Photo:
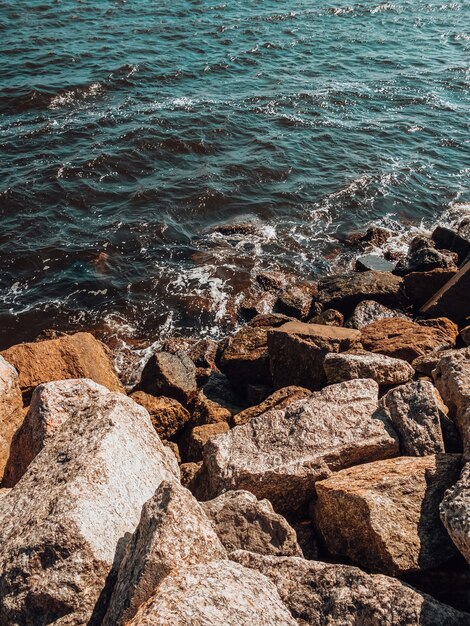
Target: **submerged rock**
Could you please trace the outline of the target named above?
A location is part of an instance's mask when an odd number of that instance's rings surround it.
[[[24,418],[22,396],[18,380],[18,374],[14,367],[7,362],[4,358],[0,356],[0,485],[4,477],[4,472],[10,456],[10,447],[16,431],[21,424]]]
[[[356,354],[353,353],[327,354],[324,361],[324,368],[329,384],[337,383],[349,380],[364,378],[370,378],[376,381],[380,385],[394,385],[404,383],[411,379],[414,374],[414,369],[410,364],[403,360],[390,357],[381,354],[369,353],[363,351]]]

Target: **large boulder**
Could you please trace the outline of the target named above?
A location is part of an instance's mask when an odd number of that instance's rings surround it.
[[[470,463],[466,463],[459,479],[446,493],[440,505],[440,513],[441,519],[449,534],[453,542],[465,558],[468,563],[470,563]]]
[[[439,517],[439,505],[447,488],[454,484],[459,475],[461,464],[461,455],[432,455],[424,457],[402,457],[389,459],[345,469],[316,484],[317,499],[314,506],[315,522],[330,553],[336,556],[346,557],[354,563],[374,572],[392,575],[398,575],[439,566],[455,556],[456,552]]]
[[[436,249],[433,241],[434,240],[419,236],[414,238],[410,244],[408,253],[406,257],[398,262],[395,268],[396,275],[404,275],[413,272],[424,272],[438,269],[457,270],[458,255],[447,250],[440,250]]]
[[[355,380],[331,386],[302,400],[297,401],[283,409],[273,409],[228,432],[207,442],[204,449],[204,460],[207,476],[208,499],[228,490],[245,489],[260,498],[268,498],[277,511],[295,510],[311,499],[315,482],[327,476],[337,469],[388,457],[398,454],[398,441],[378,411],[378,384],[371,380]]]
[[[445,284],[456,274],[457,268],[453,269],[436,269],[424,272],[412,272],[404,277],[404,292],[407,299],[414,307],[419,308],[423,305]]]
[[[10,448],[12,440],[16,431],[21,424],[23,419],[23,406],[21,390],[18,381],[18,374],[14,367],[7,362],[4,358],[0,356],[0,485],[4,477],[4,471],[10,455]]]
[[[326,384],[326,377],[323,365],[324,357],[331,352],[341,352],[356,346],[360,338],[360,331],[324,325],[296,322],[289,322],[278,328],[271,330],[268,334],[268,348],[271,371],[274,387],[278,389],[290,386],[298,386],[313,390],[321,389]]]
[[[455,321],[460,321],[466,318],[469,314],[468,295],[470,291],[470,259],[453,277],[438,290],[432,298],[421,307],[420,312],[429,317],[445,316]]]
[[[2,500],[0,510],[0,624],[38,624],[38,615],[42,624],[58,623],[68,626],[99,623],[102,608],[98,600],[106,598],[106,581],[112,579],[114,562],[125,542],[128,533],[133,533],[139,521],[142,506],[151,497],[162,480],[178,480],[179,471],[173,453],[163,446],[151,423],[147,412],[123,394],[115,394],[102,387],[92,403],[77,409],[36,457],[21,480]]]
[[[260,555],[242,551],[236,551],[230,557],[245,566],[259,571],[270,579],[276,586],[283,601],[300,626],[421,626],[469,626],[470,615],[456,610],[439,602],[430,596],[423,594],[395,579],[382,575],[370,575],[355,567],[347,565],[308,561],[294,557],[277,557]]]
[[[267,578],[258,572],[230,561],[226,560],[206,564],[194,565],[164,580],[151,600],[141,608],[127,626],[282,626],[299,626],[291,615],[281,600],[274,584]]]
[[[287,386],[276,391],[259,404],[248,408],[236,414],[230,419],[233,426],[245,424],[253,418],[271,409],[276,408],[281,409],[296,401],[310,396],[312,392],[304,388],[296,386]]]
[[[64,335],[55,339],[15,345],[1,353],[8,362],[15,367],[19,374],[19,382],[22,392],[26,395],[30,395],[36,386],[48,382],[66,379],[88,378],[112,391],[125,392],[113,368],[105,346],[89,333],[81,332],[71,335]]]
[[[158,397],[153,396],[142,391],[136,391],[129,396],[137,403],[145,408],[149,413],[152,423],[160,438],[165,439],[172,436],[178,432],[190,418],[190,414],[182,404],[175,399],[162,396]]]
[[[408,362],[398,359],[379,354],[363,351],[359,353],[351,353],[327,354],[324,360],[324,368],[327,378],[329,384],[337,383],[349,380],[364,378],[370,378],[376,381],[380,385],[394,385],[404,383],[410,380],[414,374],[414,369]]]
[[[406,456],[423,456],[441,453],[445,451],[441,420],[446,418],[442,414],[442,402],[437,391],[430,382],[421,380],[400,386],[388,392],[382,400],[388,412],[389,417],[400,439],[400,446],[402,454]]]
[[[229,491],[212,500],[202,503],[203,510],[211,520],[218,535],[226,549],[230,552],[235,550],[242,549],[258,553],[280,556],[303,556],[302,551],[298,545],[295,531],[287,522],[285,518],[274,512],[272,506],[268,500],[258,500],[252,493],[241,491]]]
[[[378,320],[389,318],[400,318],[409,319],[409,317],[404,313],[398,310],[389,308],[373,300],[362,300],[355,308],[352,314],[345,323],[345,326],[351,328],[360,329]]]
[[[152,355],[145,366],[142,372],[140,386],[140,390],[155,396],[166,396],[175,399],[184,405],[188,404],[196,394],[197,390],[196,377],[196,367],[191,359],[185,352],[180,351],[173,354],[166,352],[157,352]]]
[[[189,491],[175,482],[163,481],[153,496],[144,504],[138,525],[126,548],[120,564],[116,580],[103,626],[122,626],[132,619],[141,605],[152,597],[165,577],[187,566],[226,558],[226,552],[204,511]]]
[[[455,346],[455,336],[448,333],[446,328],[421,325],[414,322],[398,318],[388,318],[373,323],[363,328],[361,341],[366,350],[405,360],[411,363],[416,358],[434,350]]]
[[[432,234],[432,238],[437,248],[449,250],[458,254],[459,262],[462,263],[470,253],[470,233],[468,233],[468,224],[461,229],[457,228],[456,230],[443,226],[437,226]]]

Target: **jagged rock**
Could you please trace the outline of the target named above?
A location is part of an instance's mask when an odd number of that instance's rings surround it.
[[[27,395],[31,394],[35,387],[43,383],[60,380],[69,379],[88,378],[112,391],[125,392],[118,379],[111,363],[104,345],[88,333],[81,332],[71,335],[65,335],[56,339],[15,345],[1,353],[5,359],[15,367],[19,374],[19,382],[22,392]]]
[[[296,533],[283,517],[275,513],[270,502],[266,500],[259,500],[252,494],[246,491],[229,491],[212,500],[202,503],[203,510],[211,520],[220,539],[227,551],[242,549],[262,554],[268,554],[280,556],[303,556],[297,541]]]
[[[459,333],[458,325],[449,319],[444,317],[439,318],[425,319],[418,320],[417,323],[422,326],[436,329],[442,331],[443,335],[448,337],[450,342],[455,346]]]
[[[224,433],[230,430],[229,425],[225,422],[217,422],[219,423],[208,424],[194,427],[189,431],[182,444],[185,460],[191,462],[197,462],[203,459],[203,449],[205,445],[211,438]]]
[[[244,294],[239,305],[239,312],[241,317],[245,320],[250,320],[259,315],[271,313],[275,304],[277,297],[276,293],[267,291],[262,293],[252,292],[248,292]]]
[[[294,557],[277,557],[253,554],[249,552],[237,551],[230,557],[245,566],[259,571],[272,580],[278,589],[279,595],[300,626],[435,626],[439,625],[454,626],[468,626],[470,615],[459,611],[440,603],[430,596],[423,594],[393,578],[381,575],[370,575],[353,566],[310,561]]]
[[[335,308],[346,314],[351,311],[364,299],[373,300],[385,305],[394,306],[399,302],[402,283],[402,278],[386,272],[368,271],[348,274],[329,276],[319,281],[319,291],[318,302],[325,308]]]
[[[443,435],[441,425],[441,403],[436,390],[430,382],[424,381],[417,381],[396,388],[388,392],[382,400],[386,408],[391,421],[400,439],[400,446],[402,454],[408,456],[425,456],[440,453],[445,451]]]
[[[14,367],[7,362],[4,358],[0,356],[0,485],[4,476],[4,471],[10,455],[10,447],[15,433],[17,429],[21,424],[24,418],[22,396],[18,380],[18,374]]]
[[[446,249],[458,254],[460,263],[464,261],[466,257],[470,254],[470,237],[466,236],[465,232],[460,233],[439,225],[432,233],[432,238],[435,244],[438,249]]]
[[[19,483],[2,500],[0,511],[0,570],[3,574],[0,589],[0,624],[36,624],[40,614],[42,624],[60,623],[69,626],[99,623],[101,607],[97,600],[106,596],[105,584],[112,571],[113,563],[123,544],[127,533],[132,533],[138,523],[142,506],[153,494],[162,480],[178,480],[179,470],[173,454],[164,447],[155,431],[145,410],[124,395],[112,393],[103,388],[92,404],[77,409],[36,457]]]
[[[453,277],[438,290],[432,298],[421,307],[420,312],[429,317],[435,317],[444,316],[456,321],[460,321],[466,318],[469,312],[468,295],[470,291],[470,259],[464,265]]]
[[[142,607],[127,626],[282,626],[299,626],[282,602],[275,586],[270,580],[258,572],[244,567],[236,563],[226,560],[192,566],[164,580],[151,601]]]
[[[152,355],[145,366],[141,376],[140,389],[148,394],[156,396],[166,396],[175,399],[186,406],[196,394],[197,390],[196,379],[196,367],[186,353],[180,351],[175,354],[163,352],[157,352]]]
[[[310,396],[312,392],[304,388],[295,386],[289,386],[276,391],[258,405],[250,407],[234,415],[231,420],[231,425],[236,426],[244,424],[253,418],[273,408],[281,409],[298,400]]]
[[[196,397],[191,404],[191,413],[192,411],[191,423],[195,425],[213,424],[219,422],[229,422],[232,417],[231,411],[223,406],[214,401],[207,398],[203,392],[200,392]]]
[[[286,315],[300,319],[304,319],[309,315],[314,300],[318,294],[318,287],[313,283],[303,282],[300,282],[290,285],[279,294],[275,303],[275,311]]]
[[[453,338],[440,328],[428,327],[406,320],[398,318],[390,318],[374,322],[362,329],[362,344],[366,350],[405,360],[411,363],[416,358],[434,350],[451,347],[456,344]]]
[[[136,391],[129,396],[137,403],[145,408],[149,413],[152,423],[160,438],[165,439],[173,435],[179,431],[190,418],[189,412],[175,399],[162,396],[158,398],[142,391]]]
[[[263,290],[270,291],[280,291],[287,285],[287,281],[290,280],[290,277],[284,273],[279,271],[272,271],[270,272],[261,272],[256,275],[256,281]]]
[[[460,336],[463,342],[466,346],[470,346],[470,326],[465,326],[460,332]]]
[[[459,479],[446,493],[440,505],[440,517],[449,534],[454,544],[465,558],[468,563],[470,563],[470,463],[466,463]]]
[[[395,269],[395,263],[375,254],[369,254],[363,256],[356,259],[355,267],[356,271],[361,271],[359,272],[368,271],[391,272]]]
[[[227,376],[231,383],[240,386],[248,384],[270,384],[270,377],[269,360],[267,346],[267,336],[269,327],[258,327],[246,326],[232,336],[228,338],[220,360],[220,366],[222,370]]]
[[[348,380],[363,378],[371,378],[376,381],[379,385],[394,385],[404,383],[410,380],[414,374],[414,370],[410,364],[405,361],[379,354],[364,352],[356,354],[351,353],[327,354],[324,360],[324,368],[329,384],[341,382]]]
[[[348,557],[354,563],[374,572],[396,575],[439,566],[454,556],[456,552],[439,518],[438,508],[446,489],[455,482],[460,472],[461,455],[437,455],[422,457],[402,457],[384,460],[345,469],[316,484],[317,499],[314,506],[315,522],[330,553],[343,557]]]
[[[334,309],[327,309],[316,315],[307,321],[308,323],[341,327],[344,325],[344,318],[343,314],[338,311]]]
[[[320,389],[327,382],[323,364],[324,359],[327,353],[344,351],[356,346],[360,338],[360,333],[356,330],[298,322],[288,322],[279,328],[271,330],[268,334],[268,350],[273,384],[276,389],[291,386],[298,386],[314,390]]]
[[[413,272],[424,272],[439,268],[456,270],[458,259],[457,255],[447,250],[437,250],[434,246],[434,241],[425,237],[419,236],[414,238],[410,244],[408,253],[406,257],[398,262],[394,272],[399,275],[404,275]]]
[[[172,337],[165,340],[162,345],[162,351],[176,354],[179,352],[185,352],[197,368],[210,368],[214,370],[217,351],[217,342],[210,339],[203,339],[176,337]]]
[[[259,498],[268,498],[278,512],[297,509],[313,497],[313,484],[339,468],[395,455],[398,451],[398,441],[395,435],[389,433],[384,422],[377,416],[378,402],[378,386],[373,380],[355,380],[331,386],[303,400],[299,400],[283,409],[273,409],[252,419],[247,423],[209,441],[204,448],[204,462],[207,473],[207,499],[214,497],[225,491],[241,489],[249,491]]]
[[[418,309],[425,304],[436,292],[439,289],[453,277],[457,271],[457,268],[451,270],[438,268],[427,272],[413,272],[404,276],[404,292],[408,300]]]
[[[362,300],[355,308],[351,316],[344,325],[349,328],[361,329],[373,322],[388,318],[398,318],[409,319],[407,315],[397,310],[389,308],[372,300]]]
[[[138,525],[126,548],[118,570],[116,582],[102,626],[123,626],[134,617],[138,609],[153,596],[166,576],[173,574],[188,566],[226,558],[226,552],[215,531],[200,505],[188,490],[174,482],[163,481],[153,496],[144,504]]]

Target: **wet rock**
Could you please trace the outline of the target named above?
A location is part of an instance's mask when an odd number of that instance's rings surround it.
[[[286,315],[300,319],[304,319],[308,317],[312,308],[312,304],[319,292],[316,284],[305,282],[301,282],[290,285],[279,294],[275,303],[275,311]]]
[[[367,299],[376,301],[385,305],[396,306],[399,301],[403,279],[390,273],[382,272],[367,271],[355,273],[331,276],[322,279],[319,283],[319,291],[318,302],[325,308],[335,308],[344,313],[349,313],[363,300]]]
[[[137,403],[145,408],[149,413],[152,423],[160,438],[165,439],[177,433],[190,418],[189,412],[175,399],[162,396],[158,398],[142,391],[138,391],[131,394],[131,398]]]
[[[184,457],[186,461],[195,462],[202,460],[204,446],[211,438],[226,432],[230,430],[229,425],[224,422],[219,422],[217,423],[209,424],[193,427],[188,433],[181,445],[184,453]]]
[[[470,346],[470,326],[465,326],[460,332],[460,336],[463,342],[466,346]]]
[[[153,596],[166,576],[177,572],[187,566],[226,558],[226,552],[204,511],[188,490],[174,482],[162,481],[154,495],[144,504],[138,525],[126,547],[117,575],[116,581],[105,618],[102,626],[122,626],[135,616],[138,609]]]
[[[360,238],[360,243],[364,245],[370,245],[375,247],[380,248],[391,238],[392,232],[384,228],[376,226],[370,226],[367,230],[365,234]]]
[[[466,463],[460,477],[450,488],[446,493],[440,505],[440,517],[448,533],[454,544],[465,558],[468,563],[470,563],[470,463]]]
[[[432,232],[432,238],[435,244],[438,249],[446,249],[458,254],[460,264],[470,253],[470,237],[466,236],[465,231],[461,234],[446,227],[439,226]]]
[[[455,340],[445,332],[442,328],[428,327],[400,318],[388,318],[373,323],[363,328],[361,339],[363,345],[366,350],[405,360],[411,363],[416,358],[434,350],[455,346]]]
[[[373,380],[355,380],[331,386],[303,400],[299,400],[283,409],[273,409],[252,419],[248,423],[209,441],[204,448],[204,461],[207,472],[208,499],[228,490],[244,489],[261,498],[270,499],[276,511],[286,511],[298,509],[312,498],[314,483],[339,468],[395,455],[398,451],[398,441],[378,415],[378,386]]]
[[[16,431],[21,424],[24,416],[21,390],[18,381],[18,374],[14,367],[7,362],[4,358],[0,356],[0,485],[4,477],[4,473],[10,454],[10,447]]]
[[[389,318],[397,318],[410,319],[407,315],[395,309],[391,309],[380,304],[372,300],[364,300],[357,305],[352,314],[345,324],[346,327],[351,328],[360,329],[376,321]]]
[[[355,267],[356,271],[362,272],[365,271],[392,272],[395,268],[395,263],[384,258],[384,257],[372,254],[369,254],[356,259]]]
[[[195,426],[220,422],[228,422],[232,419],[232,414],[230,410],[222,406],[216,402],[207,398],[202,391],[196,397],[191,404],[191,413],[192,411],[191,423]]]
[[[298,626],[281,600],[274,584],[267,578],[258,572],[230,561],[226,560],[191,566],[164,580],[151,600],[141,608],[127,626],[196,626]]]
[[[244,294],[239,305],[239,312],[242,319],[248,321],[259,315],[272,313],[277,297],[276,293],[272,292],[265,292],[261,293],[249,292]]]
[[[197,389],[196,380],[196,367],[187,354],[181,351],[175,354],[163,352],[157,352],[152,355],[145,366],[141,376],[140,389],[148,394],[156,396],[166,396],[174,399],[186,406],[196,394]]]
[[[249,322],[247,326],[256,327],[278,327],[290,321],[295,321],[295,319],[291,317],[278,313],[270,313],[268,314],[258,315]]]
[[[219,225],[215,228],[215,232],[217,232],[223,235],[228,236],[240,235],[244,236],[249,235],[254,235],[258,234],[259,230],[257,226],[251,222],[240,222],[238,223],[233,223],[229,224]]]
[[[289,322],[277,329],[272,329],[268,334],[268,348],[273,385],[277,389],[290,386],[298,386],[313,390],[320,389],[326,382],[326,377],[323,366],[323,362],[327,353],[344,351],[356,346],[360,338],[360,333],[355,330],[322,325],[309,324],[298,322]]]
[[[343,470],[316,484],[317,499],[314,506],[315,522],[330,553],[337,556],[348,557],[352,562],[373,572],[396,575],[440,566],[454,556],[456,552],[439,518],[439,505],[445,492],[458,478],[461,466],[461,455],[438,455],[422,457],[402,457],[379,461]]]
[[[267,347],[267,336],[269,327],[259,327],[245,326],[234,335],[228,338],[220,360],[220,367],[227,376],[231,383],[238,387],[248,384],[270,384],[271,376],[269,366],[269,359]]]
[[[269,500],[259,500],[252,494],[246,491],[229,491],[212,500],[202,503],[202,507],[212,523],[222,543],[229,552],[240,549],[244,549],[252,552],[282,556],[303,556],[297,541],[296,533],[283,517],[275,513]]]
[[[440,268],[425,272],[414,272],[407,274],[404,278],[404,292],[407,299],[412,303],[414,307],[419,308],[425,304],[434,294],[456,274],[457,269],[438,269]]]
[[[118,379],[111,363],[104,345],[88,333],[77,333],[72,335],[65,335],[59,338],[45,341],[20,344],[16,345],[1,353],[4,358],[15,367],[19,374],[19,382],[22,392],[26,395],[30,395],[36,386],[48,382],[66,379],[88,378],[112,391],[125,392]]]
[[[230,423],[234,426],[245,424],[253,418],[271,409],[276,408],[281,409],[286,407],[296,401],[310,396],[312,392],[304,388],[295,386],[291,386],[277,390],[258,405],[250,407],[233,416]]]
[[[434,246],[434,241],[425,237],[419,236],[414,238],[410,244],[408,253],[406,257],[398,262],[394,272],[398,275],[404,275],[413,272],[425,272],[437,269],[457,270],[458,255],[447,250],[437,250]]]
[[[32,462],[23,478],[2,500],[0,511],[0,569],[3,575],[0,590],[0,624],[37,624],[38,614],[43,624],[60,623],[74,625],[100,622],[100,599],[106,595],[105,585],[127,533],[132,533],[138,523],[142,506],[151,497],[162,480],[178,480],[179,471],[174,455],[163,446],[151,423],[146,411],[124,395],[111,393],[103,387],[94,402],[86,407],[79,406]]]
[[[430,382],[424,381],[417,381],[396,388],[388,392],[382,400],[387,410],[390,419],[399,437],[401,453],[407,456],[425,456],[440,453],[445,451],[443,435],[441,425],[441,403],[436,390]]]
[[[410,380],[414,374],[414,370],[410,364],[405,361],[380,354],[370,353],[363,351],[357,354],[349,353],[332,354],[327,354],[324,360],[324,368],[329,384],[337,383],[349,380],[364,378],[370,378],[376,381],[380,385],[394,385],[404,383]]]
[[[171,337],[163,342],[162,347],[162,352],[168,352],[175,355],[179,352],[185,352],[197,368],[209,368],[213,369],[216,367],[215,363],[218,345],[217,342],[210,339],[200,339],[177,337]]]
[[[316,315],[307,321],[309,323],[323,325],[327,325],[340,327],[344,325],[344,318],[343,314],[338,311],[334,309],[327,309]]]
[[[464,319],[468,316],[469,310],[468,295],[470,291],[470,259],[449,281],[438,290],[432,298],[421,307],[420,312],[429,317],[435,317],[444,316],[456,321],[460,321]]]
[[[261,272],[256,275],[256,281],[260,287],[266,291],[280,291],[286,287],[288,282],[292,278],[282,272],[276,271],[272,271],[270,272]]]
[[[346,565],[309,561],[293,557],[279,557],[260,555],[242,551],[236,551],[230,557],[246,567],[258,570],[273,581],[277,588],[280,596],[300,626],[351,626],[355,625],[374,626],[436,626],[441,623],[450,626],[468,626],[470,616],[438,602],[430,596],[423,594],[395,579],[381,575],[370,575],[357,568]]]

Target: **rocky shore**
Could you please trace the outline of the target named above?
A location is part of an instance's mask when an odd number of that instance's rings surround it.
[[[464,218],[455,230],[438,226],[431,237],[415,237],[403,259],[377,254],[388,232],[374,227],[353,241],[358,255],[353,273],[326,276],[316,283],[275,272],[259,273],[255,288],[240,299],[238,315],[245,322],[236,333],[219,343],[203,338],[171,337],[147,362],[135,388],[125,389],[113,366],[111,351],[90,333],[44,332],[35,342],[13,345],[0,355],[0,624],[7,626],[125,626],[295,626],[470,625],[470,220]]]

